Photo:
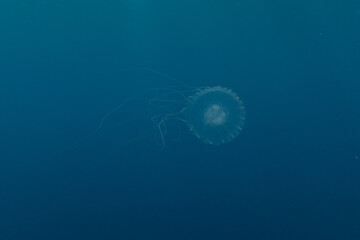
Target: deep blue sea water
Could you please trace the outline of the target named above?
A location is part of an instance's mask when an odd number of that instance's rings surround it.
[[[356,240],[360,238],[360,0],[306,0],[245,1],[131,0],[50,1],[46,0],[1,0],[0,5],[0,240],[40,240],[119,239],[123,240],[246,239],[269,239],[280,240],[329,239]],[[167,132],[164,145],[154,124],[149,120],[149,101],[159,96],[157,91],[147,91],[152,88],[183,88],[178,81],[188,85],[202,87],[221,86],[231,88],[243,100],[246,110],[246,125],[235,141],[219,146],[203,144],[181,123],[174,121],[167,122]],[[99,131],[90,136],[99,125],[104,115],[120,104],[124,107],[108,116]],[[165,105],[166,111],[172,111],[172,105]]]

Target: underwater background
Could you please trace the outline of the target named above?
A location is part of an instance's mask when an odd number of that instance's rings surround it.
[[[307,0],[198,1],[180,0],[91,0],[87,1],[1,0],[0,8],[0,240],[115,239],[288,239],[360,239],[360,0]],[[209,87],[220,86],[232,89],[245,102],[246,122],[241,134],[230,143],[218,146],[203,144],[180,122],[168,122],[164,145],[159,139],[157,128],[149,119],[149,100],[157,97],[157,91],[147,91],[154,88],[183,88],[179,82],[190,86]],[[109,116],[99,130],[94,133],[106,113],[120,105],[120,109]],[[174,111],[169,105],[165,111]]]

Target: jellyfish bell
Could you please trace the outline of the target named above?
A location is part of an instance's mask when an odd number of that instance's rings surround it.
[[[201,141],[208,144],[220,145],[231,141],[237,137],[244,126],[245,118],[245,111],[243,102],[239,98],[233,91],[227,88],[217,86],[215,87],[211,87],[199,90],[195,95],[189,97],[187,104],[183,110],[185,120],[191,132]]]

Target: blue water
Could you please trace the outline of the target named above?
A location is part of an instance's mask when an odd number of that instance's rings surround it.
[[[1,0],[0,8],[0,240],[145,239],[167,240],[186,239],[360,239],[360,4],[359,0],[227,1],[120,0],[92,1]],[[178,81],[191,86],[222,86],[230,88],[244,101],[247,116],[244,129],[234,141],[220,146],[204,145],[180,123],[170,122],[165,146],[159,139],[159,134],[149,120],[148,101],[156,92],[140,94],[147,89],[180,87]],[[98,126],[104,115],[120,104],[124,104],[123,108],[110,116],[99,131],[88,137]],[[156,74],[147,68],[162,72]]]

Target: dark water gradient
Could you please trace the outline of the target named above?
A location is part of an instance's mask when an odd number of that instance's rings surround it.
[[[48,239],[160,239],[360,239],[360,94],[360,4],[358,0],[230,1],[120,0],[91,1],[1,0],[0,8],[0,240]],[[66,148],[87,136],[94,130],[104,114],[128,97],[145,89],[172,86],[173,82],[156,74],[138,68],[150,67],[165,73],[190,85],[201,86],[225,86],[233,89],[244,101],[247,113],[246,125],[239,137],[231,143],[217,147],[205,145],[187,134],[182,126],[174,124],[170,127],[176,132],[165,148],[157,146],[158,138],[145,131],[153,127],[141,118],[147,115],[146,96],[140,96],[111,118],[102,132],[71,148]],[[125,144],[129,140],[139,136],[145,136]]]

